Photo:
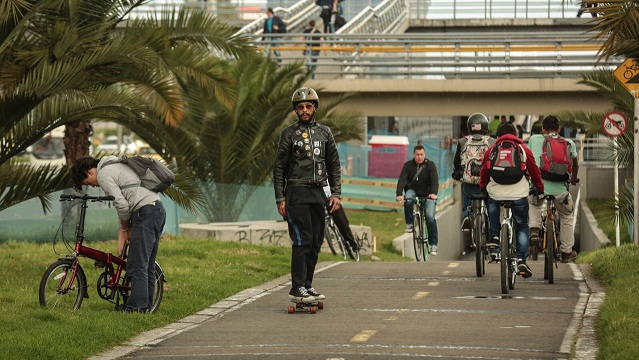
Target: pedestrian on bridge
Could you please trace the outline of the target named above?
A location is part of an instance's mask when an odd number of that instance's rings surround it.
[[[582,0],[581,3],[580,7],[577,14],[577,18],[580,18],[583,13],[589,8],[592,10],[588,10],[593,18],[597,17],[598,15],[595,9],[598,5],[597,3],[593,3],[587,0]]]
[[[281,34],[287,32],[286,24],[284,22],[280,17],[275,15],[272,8],[268,8],[266,12],[267,18],[264,23],[263,30],[264,34]],[[278,46],[280,45],[272,41],[278,39],[278,37],[268,36],[264,38],[269,41],[265,48],[270,57],[271,52],[269,48]],[[272,51],[278,62],[281,61],[280,53],[278,50]]]

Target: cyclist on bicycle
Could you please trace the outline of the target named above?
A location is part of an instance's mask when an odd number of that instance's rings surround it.
[[[555,196],[555,207],[559,216],[561,230],[559,234],[560,242],[560,249],[562,253],[562,262],[567,263],[578,255],[573,249],[574,243],[574,231],[573,216],[574,204],[568,188],[568,182],[574,184],[578,182],[578,163],[576,147],[573,141],[569,139],[562,141],[564,161],[571,161],[571,171],[565,171],[564,177],[555,177],[550,173],[546,175],[542,171],[542,177],[546,194]],[[539,163],[541,168],[544,143],[547,142],[547,138],[564,139],[558,135],[560,130],[559,119],[551,114],[542,120],[542,129],[543,135],[532,135],[529,140],[529,146],[535,158]],[[531,195],[529,212],[530,220],[530,237],[531,245],[535,246],[539,241],[539,231],[541,224],[541,199]],[[547,162],[554,159],[546,159]]]
[[[494,144],[496,140],[488,135],[488,119],[484,114],[478,113],[474,113],[467,119],[467,129],[470,134],[459,140],[453,163],[454,170],[451,178],[462,182],[462,231],[468,232],[471,228],[470,220],[471,214],[471,195],[480,194],[481,190],[479,186],[480,171],[484,155],[488,148]]]
[[[416,197],[428,197],[431,201],[426,201],[425,210],[426,223],[429,237],[431,255],[437,255],[438,238],[437,225],[435,217],[435,213],[438,188],[439,184],[437,170],[434,162],[428,161],[425,157],[425,149],[421,144],[414,147],[413,154],[414,158],[404,164],[398,179],[396,190],[396,200],[400,202]],[[407,226],[405,232],[412,232],[414,220],[411,201],[405,201],[404,204],[404,213]],[[405,192],[404,196],[401,194]]]
[[[500,201],[512,201],[515,205],[511,208],[516,238],[516,247],[518,271],[526,278],[532,276],[532,271],[526,263],[528,257],[529,237],[529,209],[528,196],[530,187],[528,177],[539,193],[543,193],[544,187],[540,171],[530,150],[517,135],[517,128],[511,124],[501,124],[497,131],[497,141],[485,154],[480,177],[480,188],[488,193],[488,203],[491,240],[486,246],[492,249],[491,256],[496,259],[498,253],[500,225]]]

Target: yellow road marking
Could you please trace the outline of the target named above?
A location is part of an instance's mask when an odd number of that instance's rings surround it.
[[[430,293],[428,292],[417,292],[412,298],[413,300],[417,300],[422,298],[428,295]]]
[[[353,342],[364,342],[368,341],[370,337],[377,333],[377,330],[363,330],[363,331],[354,336],[350,341]]]
[[[451,263],[446,267],[453,268],[458,267],[459,265],[459,263],[455,262]]]
[[[450,271],[446,270],[448,271],[443,271],[442,273],[443,275],[447,275],[450,274]]]
[[[436,281],[432,282],[430,282],[426,285],[429,286],[438,286],[440,283]]]

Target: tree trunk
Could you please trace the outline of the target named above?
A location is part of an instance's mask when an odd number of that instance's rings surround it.
[[[92,134],[93,129],[90,121],[79,121],[66,125],[64,141],[65,148],[64,152],[67,166],[71,166],[76,159],[89,155],[90,143],[90,137]]]
[[[64,141],[65,148],[64,150],[67,166],[71,167],[76,159],[89,155],[90,143],[90,138],[93,129],[90,121],[79,121],[65,125],[65,134]],[[72,204],[71,202],[61,201],[62,210],[61,214],[64,222],[64,230],[65,234],[75,234],[76,226],[79,219],[80,211],[80,207],[76,206],[72,207],[73,212],[68,209]],[[63,191],[65,193],[76,193],[71,183],[69,188]],[[74,242],[75,238],[71,241]]]

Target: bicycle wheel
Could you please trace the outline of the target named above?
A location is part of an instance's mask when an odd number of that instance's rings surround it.
[[[65,259],[59,260],[52,264],[45,272],[42,277],[39,289],[39,304],[43,307],[70,309],[76,310],[80,308],[84,297],[86,297],[87,285],[85,274],[78,263],[76,273],[75,261],[71,259]]]
[[[508,230],[506,225],[502,224],[500,232],[500,253],[501,257],[500,261],[501,279],[501,289],[503,294],[508,294],[509,290],[509,260],[508,255],[509,247]]]
[[[426,225],[425,221],[422,221],[422,225],[423,229],[422,234],[423,234],[422,239],[422,249],[423,257],[424,261],[427,261],[430,252],[429,239],[428,229]]]
[[[333,255],[337,255],[336,247],[336,241],[337,241],[332,234],[330,222],[328,219],[325,226],[324,236],[330,249],[333,254]]]
[[[514,237],[514,228],[509,234],[509,250],[508,267],[509,271],[508,284],[509,289],[511,290],[515,289],[516,278],[519,272],[518,268],[516,252],[516,243]]]
[[[329,247],[334,255],[341,256],[346,261],[347,256],[343,239],[337,228],[332,220],[328,224],[327,222],[327,227],[325,232],[325,236],[327,240]]]
[[[546,224],[546,260],[545,265],[548,283],[550,284],[554,284],[554,272],[556,249],[556,237],[554,225],[551,219],[547,219]]]
[[[157,311],[163,298],[163,287],[165,280],[162,270],[160,266],[156,261],[155,266],[155,274],[156,278],[155,285],[153,302],[149,312],[154,313]],[[125,289],[121,292],[122,298],[122,304],[126,304],[126,301],[130,293],[131,282],[129,277],[124,274],[123,276],[122,285],[123,283],[122,289]],[[119,302],[115,305],[119,305]]]
[[[482,277],[485,273],[485,264],[484,249],[485,247],[483,239],[483,229],[482,218],[481,214],[477,215],[473,215],[473,226],[471,235],[473,244],[475,245],[476,275],[478,277]]]
[[[413,241],[415,257],[418,262],[423,260],[423,249],[424,245],[423,240],[423,226],[421,216],[415,216],[414,220],[413,233]]]

